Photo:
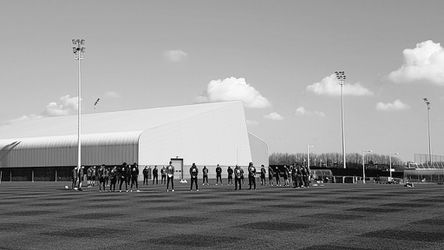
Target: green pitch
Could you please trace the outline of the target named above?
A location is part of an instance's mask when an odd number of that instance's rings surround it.
[[[64,186],[71,183],[56,183],[2,182],[0,186],[0,249],[187,249],[206,248],[233,249],[237,248],[252,249],[438,249],[444,249],[444,186],[434,185],[418,185],[414,188],[405,188],[399,185],[355,184],[331,184],[321,187],[299,190],[290,188],[264,187],[258,186],[258,190],[250,190],[234,191],[234,186],[200,186],[200,192],[189,192],[188,184],[175,183],[177,191],[166,193],[163,185],[141,186],[141,193],[99,193],[96,188],[87,188],[82,192],[64,190]]]

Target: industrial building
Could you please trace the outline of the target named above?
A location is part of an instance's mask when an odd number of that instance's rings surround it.
[[[183,159],[184,177],[188,178],[188,167],[195,162],[201,169],[205,164],[209,169],[210,178],[215,175],[215,166],[220,163],[226,175],[226,167],[236,165],[247,166],[250,161],[257,166],[263,164],[268,167],[268,148],[265,142],[247,131],[244,109],[242,103],[236,101],[145,109],[86,114],[82,115],[82,165],[91,166],[104,164],[108,166],[120,165],[124,162],[139,164],[140,172],[144,166],[166,166],[171,159]],[[0,171],[2,181],[19,180],[37,181],[69,180],[72,168],[77,165],[77,115],[31,119],[0,126]]]

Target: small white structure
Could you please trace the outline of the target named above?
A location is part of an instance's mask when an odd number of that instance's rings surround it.
[[[206,164],[210,171],[210,177],[215,174],[214,168],[218,163],[222,166],[247,165],[251,161],[257,166],[263,164],[268,167],[268,149],[266,143],[247,131],[245,116],[242,102],[220,102],[170,107],[87,114],[82,115],[82,165],[90,166],[104,164],[109,166],[127,163],[137,163],[141,166],[166,165],[170,159],[176,157],[183,158],[184,165],[188,166],[194,163],[201,167]],[[14,171],[14,169],[21,168],[33,169],[38,168],[71,168],[75,166],[77,161],[77,130],[76,116],[62,116],[22,121],[0,127],[0,169]],[[32,169],[32,180],[35,175]],[[188,171],[184,171],[186,178]]]

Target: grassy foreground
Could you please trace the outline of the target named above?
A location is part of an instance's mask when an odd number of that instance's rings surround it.
[[[0,249],[194,249],[198,248],[241,249],[444,249],[444,186],[434,185],[418,185],[414,188],[405,188],[399,185],[355,184],[329,184],[325,186],[299,190],[290,188],[259,186],[257,190],[248,190],[246,184],[240,192],[234,190],[234,186],[200,186],[200,192],[189,192],[189,185],[176,183],[176,191],[167,193],[163,185],[141,186],[141,193],[99,193],[96,188],[87,188],[83,193],[64,189],[65,183],[2,182],[0,186]]]

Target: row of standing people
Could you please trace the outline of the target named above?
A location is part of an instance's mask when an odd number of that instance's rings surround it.
[[[99,191],[105,191],[109,183],[109,191],[116,191],[116,184],[119,188],[118,191],[122,192],[123,183],[125,188],[123,191],[133,191],[133,187],[135,187],[134,191],[139,192],[138,179],[139,173],[139,169],[137,163],[129,165],[125,161],[121,166],[106,167],[104,164],[99,167],[91,167],[87,169],[85,175],[85,167],[83,166],[73,168],[72,177],[72,189],[77,190],[82,190],[82,185],[86,175],[87,183],[89,185],[94,185],[98,180],[99,184]]]
[[[290,186],[290,179],[294,188],[308,188],[310,183],[310,171],[307,166],[303,166],[299,164],[295,164],[288,166],[284,165],[282,171],[277,167],[273,169],[270,165],[268,169],[269,185],[272,186]],[[283,179],[283,184],[281,184],[281,175]]]
[[[88,184],[99,181],[99,191],[105,191],[106,187],[110,181],[110,191],[116,191],[116,183],[120,189],[118,191],[122,192],[122,187],[125,183],[125,192],[133,191],[133,185],[139,192],[138,181],[139,169],[136,163],[129,165],[124,163],[120,166],[116,166],[108,168],[103,165],[99,167],[91,167],[87,169],[87,175]],[[281,186],[280,176],[282,176],[284,181],[283,186],[290,186],[290,178],[294,188],[309,187],[309,168],[296,164],[289,167],[284,166],[282,172],[277,166],[274,170],[272,166],[268,166],[269,186]],[[241,189],[242,184],[244,184],[244,169],[238,165],[231,169],[230,165],[227,169],[227,185],[233,185],[233,175],[234,179],[235,190]],[[167,167],[163,166],[160,171],[161,175],[161,184],[166,184],[168,190],[171,183],[171,191],[174,191],[174,167],[170,163]],[[84,166],[79,167],[73,169],[73,182],[72,187],[77,190],[81,189],[84,176]],[[251,161],[248,167],[248,176],[250,189],[256,189],[256,169]],[[190,189],[191,191],[194,183],[198,191],[198,186],[197,179],[199,171],[195,163],[190,167],[191,185]],[[222,185],[222,169],[218,164],[216,168],[216,185]],[[202,170],[202,185],[208,185],[208,169],[205,165]],[[143,184],[147,186],[151,171],[146,166],[143,171]],[[266,171],[264,165],[261,165],[260,174],[261,185],[266,185]],[[156,165],[152,171],[153,183],[158,184],[158,170]],[[127,189],[130,185],[130,190]]]

